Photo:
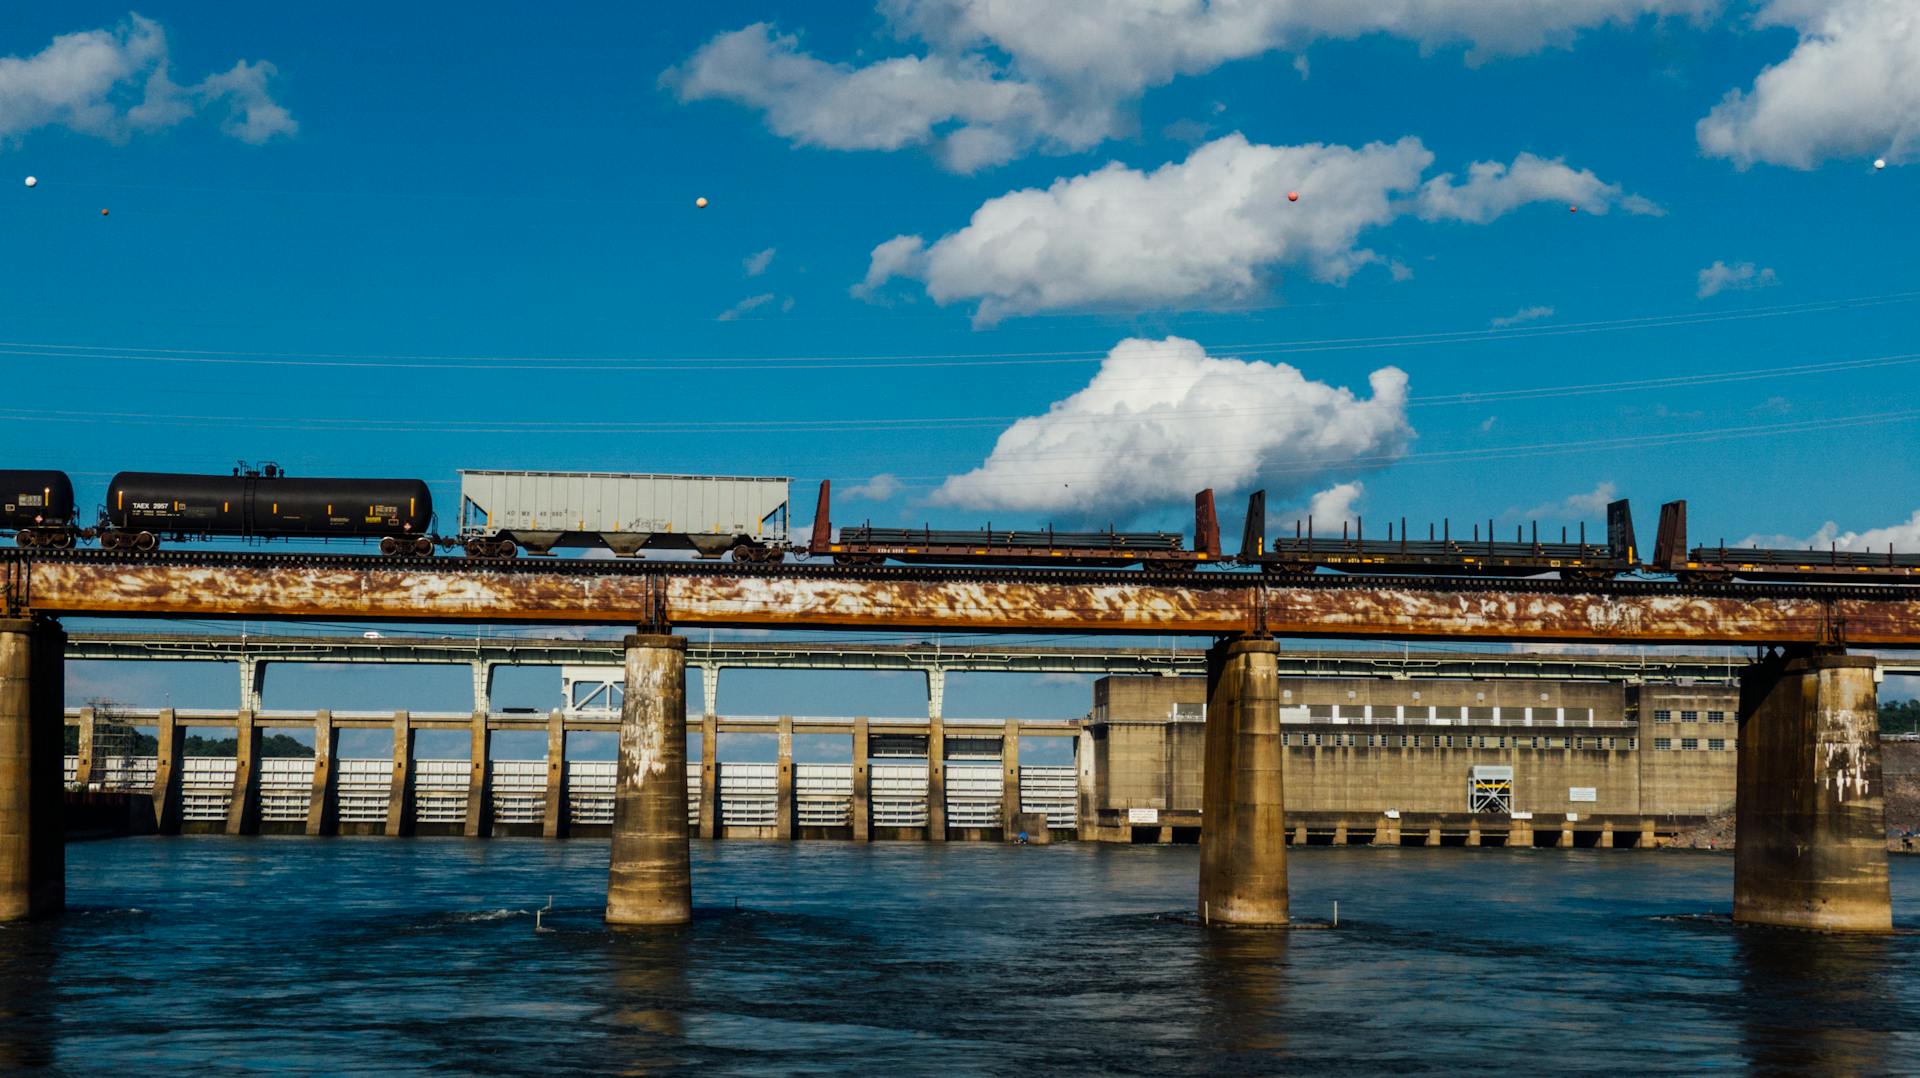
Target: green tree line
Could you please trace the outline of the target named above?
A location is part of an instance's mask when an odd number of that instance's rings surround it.
[[[208,738],[197,735],[190,735],[184,739],[184,755],[191,757],[231,757],[237,755],[237,741],[236,737]],[[281,733],[270,733],[260,740],[261,757],[313,757],[313,749],[295,738]],[[157,756],[157,736],[135,729],[127,753],[133,756]],[[72,756],[78,753],[79,732],[77,727],[69,726],[65,728],[65,753]]]
[[[1911,734],[1920,733],[1920,698],[1898,701],[1882,701],[1879,705],[1879,723],[1880,731],[1885,734]]]

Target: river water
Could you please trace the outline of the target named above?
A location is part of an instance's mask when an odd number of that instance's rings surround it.
[[[1340,902],[1338,930],[1208,931],[1184,921],[1196,886],[1195,847],[694,843],[696,922],[684,930],[612,933],[601,924],[607,846],[593,841],[136,838],[68,847],[69,914],[53,924],[0,928],[0,1070],[69,1072],[738,1073],[1030,1074],[1042,1071],[1187,1074],[1736,1071],[1852,1074],[1920,1071],[1920,937],[1856,940],[1752,929],[1691,917],[1730,909],[1732,857],[1704,852],[1304,848],[1291,857],[1295,917],[1324,921]],[[1895,922],[1920,926],[1920,859],[1894,859]],[[551,932],[536,933],[533,911],[552,895]]]

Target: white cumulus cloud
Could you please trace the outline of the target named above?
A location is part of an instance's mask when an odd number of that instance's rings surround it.
[[[116,27],[60,35],[32,56],[0,56],[0,140],[14,140],[36,129],[55,126],[118,142],[136,133],[172,127],[204,111],[219,111],[223,133],[254,144],[297,132],[297,121],[268,94],[267,82],[277,71],[271,63],[241,61],[190,86],[172,80],[168,41],[162,26],[150,19],[133,14]]]
[[[844,488],[841,492],[845,498],[878,502],[888,501],[902,489],[901,481],[893,473],[880,473],[872,476],[864,483]]]
[[[1773,268],[1759,268],[1752,262],[1741,262],[1730,265],[1717,259],[1713,264],[1699,271],[1697,277],[1697,297],[1704,299],[1725,291],[1740,291],[1773,286],[1779,283]]]
[[[1799,42],[1785,60],[1762,71],[1747,90],[1734,89],[1696,125],[1696,139],[1704,153],[1731,160],[1742,169],[1761,162],[1808,170],[1827,160],[1844,156],[1883,157],[1892,162],[1911,162],[1920,157],[1920,37],[1920,5],[1908,0],[1768,0],[1754,18],[1759,26],[1788,26],[1798,31]]]
[[[743,269],[747,277],[754,277],[763,274],[770,266],[776,254],[776,249],[771,247],[752,254],[743,260]]]
[[[1317,527],[1324,523],[1343,522],[1354,519],[1365,485],[1359,481],[1346,481],[1317,492],[1309,499],[1308,512],[1315,522]]]
[[[1491,328],[1504,328],[1552,316],[1556,312],[1552,306],[1535,305],[1522,308],[1511,315],[1491,319],[1490,324]]]
[[[1610,481],[1601,481],[1590,491],[1571,495],[1557,502],[1548,502],[1517,512],[1507,514],[1511,518],[1562,520],[1584,520],[1603,516],[1607,506],[1617,498],[1617,485]]]
[[[1632,208],[1640,202],[1586,173],[1525,155],[1512,166],[1476,163],[1466,184],[1454,185],[1448,175],[1420,184],[1433,156],[1416,137],[1354,147],[1319,144],[1277,146],[1254,144],[1234,133],[1196,148],[1187,159],[1146,172],[1113,163],[1093,172],[998,196],[979,206],[966,226],[929,244],[921,236],[898,236],[877,246],[855,296],[869,297],[897,276],[919,279],[937,304],[977,301],[976,321],[986,325],[1010,316],[1066,309],[1136,310],[1225,303],[1255,294],[1280,266],[1299,266],[1321,281],[1341,283],[1362,266],[1387,260],[1360,245],[1361,234],[1413,212],[1425,219],[1483,221],[1534,199],[1561,200],[1569,182],[1578,184],[1598,213],[1613,201]]]
[[[1427,220],[1454,220],[1481,225],[1527,204],[1545,201],[1569,203],[1585,213],[1604,214],[1616,203],[1631,214],[1660,215],[1663,211],[1648,199],[1624,193],[1618,185],[1602,181],[1589,170],[1576,170],[1557,160],[1544,159],[1529,153],[1520,153],[1510,165],[1495,161],[1477,162],[1470,166],[1466,182],[1455,185],[1452,173],[1436,176],[1421,187],[1418,202],[1418,215]]]
[[[762,111],[769,129],[797,144],[844,150],[887,150],[929,145],[946,167],[965,172],[1001,163],[1035,149],[1072,153],[1133,130],[1134,106],[1145,90],[1237,60],[1277,51],[1299,52],[1314,42],[1382,34],[1416,42],[1428,50],[1466,46],[1470,62],[1568,44],[1582,30],[1654,16],[1700,16],[1717,9],[1721,0],[1111,0],[881,0],[880,9],[898,38],[921,43],[919,51],[859,65],[827,62],[802,49],[798,37],[762,22],[717,36],[662,78],[684,100],[726,100]]]
[[[1891,546],[1898,553],[1920,552],[1920,509],[1906,520],[1889,526],[1861,531],[1842,531],[1835,522],[1827,521],[1812,536],[1798,537],[1783,535],[1751,535],[1740,541],[1739,546],[1756,546],[1765,548],[1826,550],[1836,548],[1842,551],[1884,552]]]
[[[1126,339],[1113,348],[1087,386],[1051,406],[1044,415],[1020,419],[1000,435],[987,459],[976,469],[948,478],[932,497],[934,503],[977,508],[1129,515],[1154,507],[1189,504],[1195,491],[1211,487],[1222,494],[1265,486],[1282,494],[1307,491],[1327,479],[1384,466],[1401,455],[1415,434],[1406,417],[1407,376],[1390,366],[1369,375],[1370,397],[1310,379],[1290,365],[1210,356],[1198,342],[1171,336],[1163,340]]]

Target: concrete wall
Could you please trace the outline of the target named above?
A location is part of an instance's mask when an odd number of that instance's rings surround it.
[[[1279,683],[1286,754],[1284,777],[1288,817],[1320,829],[1400,831],[1389,814],[1466,818],[1471,771],[1477,765],[1512,766],[1515,820],[1533,816],[1530,828],[1553,832],[1597,827],[1664,834],[1731,806],[1734,795],[1737,690],[1731,686],[1628,686],[1595,682],[1435,681],[1282,678]],[[1097,770],[1090,813],[1083,813],[1082,837],[1108,841],[1167,841],[1176,830],[1198,827],[1202,765],[1200,712],[1206,692],[1201,678],[1111,678],[1096,681],[1090,732]]]

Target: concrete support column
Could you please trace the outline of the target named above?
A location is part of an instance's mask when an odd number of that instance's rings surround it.
[[[942,718],[936,714],[930,717],[927,744],[927,816],[926,841],[946,841],[946,791],[944,758],[945,744],[944,724]],[[936,672],[929,671],[930,684]]]
[[[927,681],[928,703],[928,715],[931,721],[943,719],[944,694],[946,670],[942,668],[928,668],[925,672]]]
[[[96,717],[95,708],[85,706],[79,712],[76,758],[75,784],[83,789],[89,788],[96,779],[94,774]]]
[[[718,716],[710,712],[703,717],[700,788],[700,814],[699,835],[704,839],[718,838],[721,834],[720,820],[721,810],[719,801]]]
[[[1427,831],[1424,844],[1429,847],[1438,847],[1442,845],[1442,836],[1441,829],[1437,826],[1432,826]]]
[[[1348,844],[1348,826],[1343,818],[1336,823],[1332,840],[1332,844],[1338,846],[1344,846]]]
[[[491,688],[495,671],[495,664],[481,660],[471,663],[471,670],[473,681],[473,698],[472,711],[477,714],[485,715],[491,712]]]
[[[705,718],[717,716],[717,696],[721,670],[719,664],[707,663],[701,666],[702,675],[703,705],[702,717]]]
[[[554,709],[549,713],[548,728],[546,792],[543,813],[542,835],[550,840],[566,837],[570,820],[569,795],[567,779],[566,734],[562,710]]]
[[[779,716],[777,730],[776,809],[776,838],[785,841],[793,840],[795,828],[795,778],[793,756],[793,719],[789,716]]]
[[[854,718],[852,738],[851,794],[850,819],[853,842],[866,842],[870,840],[871,822],[870,792],[871,791],[869,721],[865,716]]]
[[[1292,844],[1304,846],[1308,844],[1308,832],[1305,823],[1298,823],[1293,829],[1293,835]],[[1204,823],[1203,825],[1203,840],[1204,838]]]
[[[1603,824],[1596,844],[1597,848],[1610,849],[1614,847],[1614,833],[1611,824]]]
[[[1477,847],[1481,846],[1482,842],[1481,832],[1477,821],[1470,822],[1465,844],[1470,847]]]
[[[1530,819],[1510,819],[1506,844],[1510,847],[1531,847],[1533,843],[1533,831]]]
[[[606,918],[611,925],[683,925],[691,920],[691,899],[685,752],[685,639],[669,635],[633,635],[625,640],[625,688],[621,722]]]
[[[157,721],[156,769],[153,795],[157,832],[164,835],[177,835],[180,831],[183,809],[183,785],[185,728],[177,722],[175,710],[168,708],[160,712]]]
[[[56,915],[64,908],[63,784],[64,780],[64,667],[65,633],[53,622],[0,619],[0,922]]]
[[[257,713],[264,707],[262,703],[267,662],[263,660],[243,657],[239,660],[240,696],[240,710],[251,711]]]
[[[309,806],[306,819],[306,834],[310,836],[325,836],[338,834],[338,754],[330,710],[317,712],[314,727],[314,768]]]
[[[393,723],[393,762],[390,783],[389,806],[384,832],[390,837],[411,836],[414,832],[415,815],[414,778],[414,754],[415,732],[411,726],[409,711],[395,712]]]
[[[1285,925],[1289,920],[1282,769],[1285,752],[1280,724],[1277,673],[1278,644],[1272,640],[1239,638],[1223,641],[1208,653],[1209,692],[1205,749],[1202,841],[1198,911],[1206,922],[1236,925]]]
[[[1075,752],[1076,780],[1076,838],[1080,841],[1097,841],[1100,837],[1098,832],[1096,799],[1097,777],[1095,764],[1096,756],[1092,731],[1088,726],[1082,725],[1076,737]]]
[[[1874,660],[1870,657],[1818,653],[1763,661],[1742,672],[1737,782],[1734,917],[1736,921],[1830,931],[1886,933],[1891,921]]]
[[[491,837],[493,801],[490,780],[490,731],[488,723],[488,711],[483,708],[474,712],[470,732],[470,773],[463,833],[468,838]]]
[[[1573,848],[1575,843],[1574,829],[1570,821],[1563,825],[1556,843],[1557,848]]]
[[[1010,719],[1005,721],[1003,734],[1001,759],[1003,775],[1002,812],[1003,840],[1011,841],[1019,832],[1017,818],[1021,812],[1019,754],[1019,732],[1017,720]]]
[[[255,712],[243,710],[238,713],[235,724],[236,744],[235,768],[225,827],[226,835],[250,835],[258,833],[260,814],[260,743]]]

